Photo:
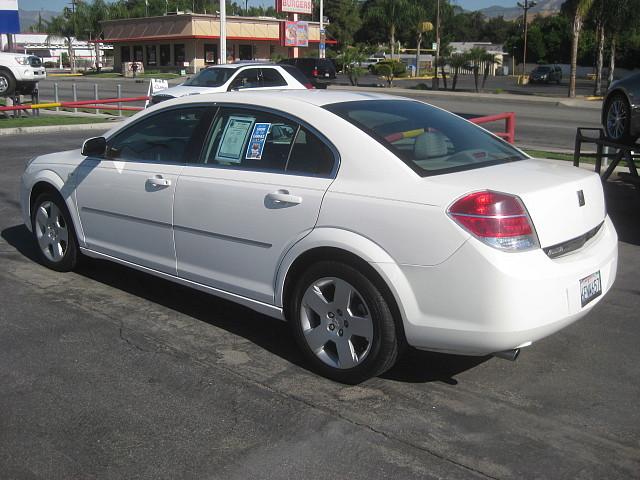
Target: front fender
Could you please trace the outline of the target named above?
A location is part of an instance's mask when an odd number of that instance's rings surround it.
[[[30,203],[31,193],[35,185],[41,182],[51,185],[62,197],[70,214],[80,246],[85,246],[85,239],[76,204],[75,189],[75,182],[73,179],[73,167],[69,167],[69,178],[65,182],[58,172],[48,169],[39,170],[30,174],[25,173],[23,177],[22,184],[21,201],[24,219],[28,229],[31,230],[31,216]]]

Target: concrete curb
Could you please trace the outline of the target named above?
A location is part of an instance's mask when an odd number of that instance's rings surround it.
[[[394,87],[390,88],[378,87],[357,87],[347,86],[331,85],[327,88],[334,90],[346,90],[362,92],[371,92],[422,97],[443,99],[447,98],[452,99],[474,101],[484,101],[488,100],[493,101],[499,100],[506,103],[521,104],[530,104],[534,103],[552,106],[558,106],[596,110],[601,110],[601,104],[597,102],[579,99],[564,99],[529,95],[501,94],[473,93],[466,92],[434,91],[417,90],[405,88]]]
[[[51,133],[81,131],[106,131],[112,128],[112,127],[119,122],[111,122],[107,123],[98,123],[82,124],[42,126],[27,127],[5,128],[0,129],[0,137],[4,136],[24,134]]]

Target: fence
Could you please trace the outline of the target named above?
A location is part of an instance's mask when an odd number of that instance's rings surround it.
[[[144,107],[132,106],[122,106],[121,103],[134,102],[140,102],[149,100],[149,96],[98,99],[97,85],[95,85],[95,100],[88,100],[61,102],[57,101],[58,95],[57,84],[54,84],[54,95],[56,98],[56,102],[17,105],[0,107],[0,112],[9,111],[19,111],[35,110],[45,108],[73,108],[76,112],[78,107],[95,110],[97,114],[100,110],[117,110],[120,116],[122,111],[139,111],[144,109]],[[469,121],[475,124],[485,124],[505,120],[505,132],[494,132],[494,134],[504,139],[511,144],[515,144],[515,131],[516,121],[514,112],[505,112],[499,114],[474,118],[470,118]],[[118,94],[120,94],[120,85],[118,85]],[[74,97],[76,97],[76,92],[74,88]],[[114,103],[118,105],[113,106]]]
[[[515,132],[516,118],[514,112],[506,112],[499,114],[474,118],[470,118],[469,121],[475,124],[485,124],[503,120],[505,120],[505,132],[494,132],[494,134],[504,139],[511,144],[515,144]]]

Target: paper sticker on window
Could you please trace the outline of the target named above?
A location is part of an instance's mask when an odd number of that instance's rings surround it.
[[[253,128],[253,131],[250,140],[248,144],[245,159],[254,159],[258,160],[261,159],[267,137],[272,123],[256,123]]]
[[[256,118],[248,117],[230,116],[228,120],[218,145],[215,160],[220,162],[235,163],[241,163],[242,150]]]

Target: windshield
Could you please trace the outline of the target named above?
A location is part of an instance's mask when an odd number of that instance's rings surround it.
[[[222,85],[235,73],[236,69],[226,68],[217,68],[213,67],[202,70],[196,75],[182,84],[186,86],[205,87],[218,87]]]
[[[538,67],[534,69],[534,72],[541,73],[547,73],[552,69],[549,67]]]
[[[528,158],[505,142],[495,137],[483,129],[472,124],[455,115],[418,101],[402,100],[367,100],[332,104],[325,106],[326,109],[350,122],[368,134],[387,148],[419,174],[425,176],[454,172],[525,159]]]

